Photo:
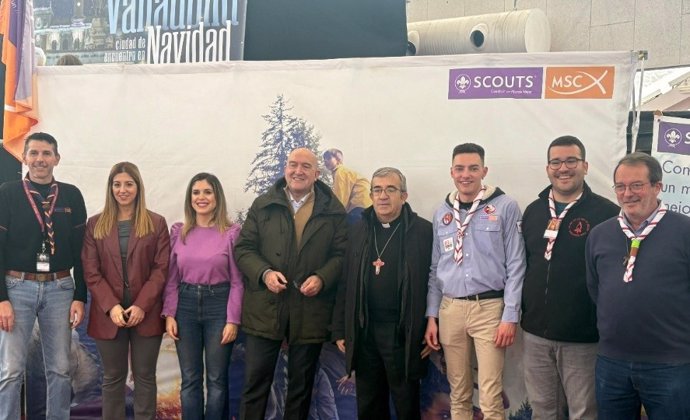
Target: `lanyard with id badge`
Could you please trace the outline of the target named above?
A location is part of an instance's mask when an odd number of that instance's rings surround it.
[[[52,182],[48,196],[45,199],[32,185],[26,177],[23,181],[23,188],[37,220],[40,226],[43,237],[40,250],[36,255],[36,272],[50,272],[50,255],[55,255],[55,246],[52,216],[57,201],[58,193],[58,184],[54,181]],[[36,201],[38,199],[41,206],[40,211]]]
[[[581,192],[575,200],[571,202],[563,209],[559,215],[556,214],[556,206],[552,188],[549,194],[548,200],[549,204],[550,218],[543,236],[547,241],[544,257],[547,261],[550,261],[555,243],[561,223],[570,209],[579,201],[582,196]]]
[[[558,235],[559,227],[560,229],[561,220],[557,218],[551,218],[544,233],[543,237],[546,239],[556,239]]]
[[[46,242],[44,239],[41,246],[41,251],[36,254],[36,272],[50,272],[50,256],[47,251]]]

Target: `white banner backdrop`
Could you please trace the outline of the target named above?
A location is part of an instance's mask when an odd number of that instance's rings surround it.
[[[445,193],[454,187],[449,175],[452,148],[458,143],[473,141],[486,147],[489,183],[499,186],[525,206],[545,184],[546,147],[553,138],[565,134],[577,135],[587,145],[590,168],[587,180],[595,190],[611,197],[611,166],[625,153],[625,131],[634,62],[633,54],[627,53],[566,53],[481,55],[288,62],[249,62],[144,66],[110,65],[49,67],[39,68],[40,130],[52,133],[59,140],[62,159],[56,173],[59,179],[79,185],[85,196],[90,215],[102,208],[108,171],[114,163],[128,159],[138,165],[145,179],[149,205],[172,221],[181,219],[184,190],[189,179],[200,170],[214,172],[223,182],[232,209],[247,208],[256,195],[243,191],[254,157],[259,151],[261,133],[269,127],[263,117],[280,94],[289,102],[290,113],[307,121],[321,137],[322,149],[336,147],[343,150],[347,164],[365,175],[381,166],[397,166],[408,176],[411,205],[428,218]],[[573,66],[613,66],[615,74],[611,99],[448,99],[450,69],[535,67],[542,68]]]
[[[663,186],[661,196],[668,209],[690,216],[690,119],[656,116],[654,120],[654,126],[652,145],[652,155],[658,159],[662,167],[663,173]]]
[[[615,164],[626,152],[625,134],[636,55],[629,52],[597,53],[572,53],[478,55],[285,62],[245,62],[169,65],[107,65],[39,68],[40,124],[36,129],[52,133],[58,140],[62,158],[55,175],[59,180],[76,184],[83,191],[90,216],[102,209],[108,172],[114,163],[125,160],[137,163],[143,175],[149,208],[164,215],[170,224],[182,219],[184,194],[188,180],[197,172],[206,171],[219,175],[233,212],[247,209],[256,196],[253,189],[244,192],[259,153],[279,153],[280,144],[262,143],[262,137],[278,136],[276,117],[286,116],[298,136],[318,141],[320,151],[333,147],[343,150],[346,165],[367,176],[380,166],[398,166],[408,178],[409,203],[427,219],[453,185],[449,172],[453,146],[470,140],[486,147],[487,182],[516,198],[523,209],[548,182],[545,172],[547,145],[556,137],[567,134],[579,137],[586,144],[589,169],[587,180],[594,191],[613,199],[611,174]],[[519,342],[507,353],[505,386],[510,412],[517,410],[524,399]],[[171,392],[164,385],[160,392]]]

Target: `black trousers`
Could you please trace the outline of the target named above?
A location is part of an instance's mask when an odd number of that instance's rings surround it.
[[[390,412],[389,399],[393,399],[397,420],[420,420],[420,380],[405,380],[405,346],[403,340],[396,340],[396,323],[380,322],[370,322],[366,334],[361,336],[356,349],[356,369],[355,373],[357,396],[358,416],[359,420],[385,420],[390,419]]]
[[[275,369],[282,341],[269,339],[247,334],[245,344],[245,378],[240,407],[240,420],[264,420]],[[287,393],[283,418],[291,420],[307,420],[308,418],[317,363],[320,355],[322,343],[298,345],[290,344],[288,348],[288,378]]]

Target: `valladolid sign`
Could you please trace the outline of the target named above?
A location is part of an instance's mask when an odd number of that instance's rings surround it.
[[[172,63],[225,61],[241,59],[246,8],[246,0],[95,0],[85,2],[81,0],[35,0],[34,19],[36,46],[43,49],[47,57],[47,64],[53,64],[64,54],[74,54],[84,63]]]

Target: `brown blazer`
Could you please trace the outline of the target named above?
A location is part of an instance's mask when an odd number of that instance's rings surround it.
[[[127,272],[132,303],[142,309],[145,313],[144,320],[135,327],[137,333],[142,336],[162,335],[165,330],[164,321],[160,316],[162,308],[162,296],[167,275],[170,251],[169,235],[166,221],[162,216],[149,211],[156,231],[141,238],[136,237],[133,229],[128,243]],[[96,339],[115,339],[118,328],[109,318],[109,310],[122,301],[124,286],[117,225],[113,226],[112,230],[106,238],[99,240],[94,239],[94,229],[100,214],[88,219],[81,256],[85,279],[92,297],[87,331],[90,336]]]

